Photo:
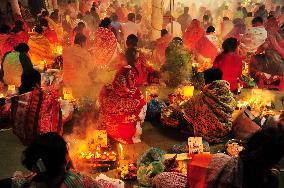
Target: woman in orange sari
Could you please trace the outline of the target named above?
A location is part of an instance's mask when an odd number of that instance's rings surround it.
[[[120,69],[116,75],[114,80],[112,84],[106,85],[102,88],[99,99],[100,107],[100,119],[102,128],[107,130],[108,135],[112,138],[122,143],[129,144],[137,143],[141,142],[140,137],[142,131],[141,127],[145,117],[146,113],[147,106],[142,93],[135,85],[134,73],[131,71],[131,66],[127,66]]]
[[[195,47],[195,46],[200,39],[204,36],[205,36],[205,32],[202,26],[201,25],[200,21],[199,21],[196,19],[194,19],[191,23],[189,27],[186,30],[184,34],[183,39],[185,45],[190,51],[196,48]]]
[[[32,62],[34,66],[37,66],[44,62],[47,66],[49,66],[54,63],[55,56],[52,52],[52,51],[50,43],[47,38],[43,36],[43,28],[40,26],[38,24],[35,28],[35,32],[30,38],[28,42],[28,46],[30,47],[30,57]]]

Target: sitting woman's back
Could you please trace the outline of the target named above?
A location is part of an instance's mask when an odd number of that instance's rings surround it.
[[[201,136],[206,140],[211,143],[217,143],[222,142],[223,139],[228,136],[231,130],[232,126],[232,114],[236,107],[236,102],[233,95],[230,91],[230,84],[226,81],[222,80],[222,72],[218,69],[209,69],[204,72],[205,82],[205,86],[202,91],[199,95],[195,96],[183,105],[184,116],[188,123],[194,130],[194,136]]]
[[[42,134],[48,132],[56,132],[61,134],[63,133],[62,122],[62,115],[60,107],[58,100],[57,92],[53,91],[45,91],[40,88],[41,80],[41,76],[39,72],[33,69],[23,73],[21,79],[22,84],[19,89],[19,95],[12,98],[12,103],[11,107],[12,115],[13,130],[14,134],[18,136],[23,143],[24,144],[29,144],[37,135]]]

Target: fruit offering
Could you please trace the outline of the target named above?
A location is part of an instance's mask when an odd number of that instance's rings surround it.
[[[118,169],[118,173],[121,178],[121,179],[126,180],[132,180],[137,178],[137,168],[135,164],[131,163],[130,164],[124,165],[119,168]]]

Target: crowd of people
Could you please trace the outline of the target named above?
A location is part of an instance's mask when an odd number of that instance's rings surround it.
[[[161,122],[166,126],[180,128],[189,136],[201,137],[211,144],[222,143],[232,134],[233,124],[232,116],[237,104],[234,94],[239,94],[241,87],[251,87],[245,78],[253,79],[258,87],[284,91],[284,6],[277,5],[269,7],[259,4],[239,4],[235,9],[224,4],[212,10],[201,6],[198,13],[195,5],[185,6],[183,13],[165,11],[160,38],[151,41],[151,31],[155,29],[151,23],[147,1],[139,5],[131,1],[126,4],[119,4],[116,0],[106,3],[84,0],[80,6],[72,1],[64,2],[63,6],[50,12],[46,9],[40,11],[38,7],[45,8],[43,4],[26,8],[21,6],[22,11],[31,15],[13,15],[13,23],[10,19],[0,24],[0,56],[1,60],[0,81],[0,93],[5,93],[5,101],[0,103],[0,122],[7,113],[15,133],[27,148],[23,153],[22,164],[32,173],[27,176],[17,173],[13,178],[0,181],[0,187],[72,187],[111,187],[107,181],[101,180],[96,181],[75,171],[68,153],[68,146],[62,136],[64,132],[63,126],[70,118],[65,116],[60,97],[64,87],[71,91],[73,99],[80,102],[89,99],[93,101],[97,100],[99,129],[106,130],[109,137],[123,144],[133,144],[141,142],[142,127],[147,111],[147,99],[141,91],[141,87],[153,85],[174,89],[184,84],[190,83],[202,91],[177,107],[173,105],[165,107],[162,112],[177,112],[178,116],[169,118],[161,115]],[[275,127],[255,130],[242,139],[247,140],[247,146],[237,159],[221,154],[194,157],[187,177],[175,172],[164,172],[150,178],[151,184],[156,187],[230,187],[279,187],[279,170],[276,166],[284,155],[284,121],[282,112]],[[207,164],[207,171],[201,172],[193,165],[200,160]],[[47,84],[43,78],[51,71],[56,72],[52,80],[62,80],[55,83],[51,81]],[[27,17],[32,17],[33,21],[28,21]]]

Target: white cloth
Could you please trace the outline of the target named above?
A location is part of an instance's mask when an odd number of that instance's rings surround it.
[[[132,34],[136,35],[137,36],[141,33],[139,25],[131,21],[129,21],[123,24],[122,25],[122,30],[124,37],[124,42],[126,42],[128,36]]]
[[[219,53],[220,51],[221,53],[221,50],[219,46],[219,41],[217,36],[213,34],[208,34],[210,35],[206,35],[206,36],[211,43],[215,46],[216,46],[216,47]]]
[[[262,44],[266,41],[267,37],[267,33],[266,29],[262,26],[258,27],[253,27],[248,29],[244,35],[241,40],[241,44],[240,46],[242,50],[246,52],[255,53]]]
[[[170,23],[166,26],[166,30],[171,34],[172,34],[173,38],[178,37],[182,38],[182,31],[181,26],[178,22],[174,21],[172,21],[174,22]],[[172,30],[172,23],[173,23],[173,33]]]

